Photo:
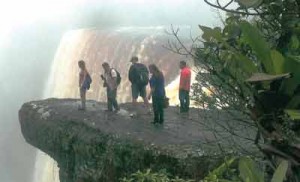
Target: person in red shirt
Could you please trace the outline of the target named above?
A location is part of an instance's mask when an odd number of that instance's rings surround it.
[[[181,61],[179,66],[180,66],[181,71],[180,76],[179,92],[180,108],[180,113],[184,113],[189,111],[189,105],[190,103],[189,94],[191,82],[191,71],[189,67],[188,68],[185,61]]]

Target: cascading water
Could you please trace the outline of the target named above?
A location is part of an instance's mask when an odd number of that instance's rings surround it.
[[[59,182],[59,170],[57,166],[57,163],[50,157],[46,154],[39,150],[38,150],[36,154],[36,159],[34,168],[34,172],[32,182]]]
[[[167,84],[171,83],[167,89],[167,94],[172,99],[171,102],[177,101],[178,77],[179,70],[178,65],[179,61],[185,58],[177,54],[171,52],[162,46],[167,44],[168,38],[165,33],[165,27],[124,27],[126,28],[99,30],[100,29],[86,29],[76,30],[65,33],[60,43],[53,62],[50,75],[45,94],[45,97],[68,98],[79,98],[78,81],[78,73],[79,71],[77,61],[84,60],[93,80],[91,88],[87,93],[87,99],[91,99],[104,102],[106,101],[106,94],[99,76],[103,71],[101,65],[104,62],[109,62],[109,64],[120,72],[122,80],[118,90],[118,101],[122,103],[131,101],[131,90],[127,75],[130,64],[129,60],[133,55],[137,55],[142,63],[148,65],[154,62],[163,71]],[[58,169],[56,163],[49,157],[45,154],[39,151],[37,156],[35,168],[34,182],[42,182],[59,181],[58,176]]]

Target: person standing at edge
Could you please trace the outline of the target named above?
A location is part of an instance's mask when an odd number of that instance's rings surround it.
[[[92,80],[86,68],[85,62],[83,60],[79,60],[81,61],[78,61],[78,65],[80,69],[79,78],[79,88],[80,90],[81,106],[77,109],[81,110],[85,110],[86,108],[86,92],[90,87],[90,83],[91,85]]]
[[[105,73],[101,77],[104,81],[104,87],[108,88],[107,89],[107,110],[109,111],[113,111],[113,107],[117,113],[120,109],[117,102],[116,98],[117,94],[117,86],[118,88],[117,79],[117,71],[114,69],[109,67],[111,66],[106,62],[105,61],[102,65],[103,68]]]
[[[132,62],[132,64],[130,67],[128,75],[128,78],[131,83],[132,95],[132,102],[135,106],[137,102],[137,98],[140,96],[143,98],[144,104],[147,108],[149,104],[149,103],[147,99],[146,87],[149,81],[149,73],[147,68],[144,64],[140,63],[138,63],[138,57],[135,56],[131,58],[130,62]]]
[[[180,109],[180,113],[184,113],[189,111],[189,105],[190,103],[189,94],[191,82],[191,71],[189,67],[188,68],[185,61],[180,61],[180,65],[179,66],[181,70],[180,76],[179,91]]]
[[[150,93],[148,97],[149,101],[150,100],[152,95],[152,102],[154,114],[154,124],[158,123],[162,124],[164,121],[164,105],[165,97],[164,78],[163,73],[158,69],[156,65],[152,64],[150,65],[149,66],[149,70],[152,75],[150,81],[151,92]]]

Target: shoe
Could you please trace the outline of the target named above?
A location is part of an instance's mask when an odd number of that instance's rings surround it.
[[[116,113],[119,113],[120,109],[117,109],[112,112]]]
[[[106,112],[112,112],[112,110],[108,109],[103,110]]]
[[[158,122],[154,121],[150,123],[153,124],[155,125],[159,123]]]

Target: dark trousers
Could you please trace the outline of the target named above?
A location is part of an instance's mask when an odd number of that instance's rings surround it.
[[[164,97],[160,97],[154,96],[152,98],[152,103],[154,115],[154,122],[157,123],[163,123],[164,121],[164,107],[163,109],[164,103]]]
[[[189,110],[190,101],[189,96],[189,91],[184,90],[180,89],[179,92],[180,108],[180,112],[188,112]]]
[[[119,108],[116,98],[117,93],[117,89],[111,90],[108,88],[107,89],[107,106],[109,111],[113,111],[113,107],[115,110],[119,110]]]

